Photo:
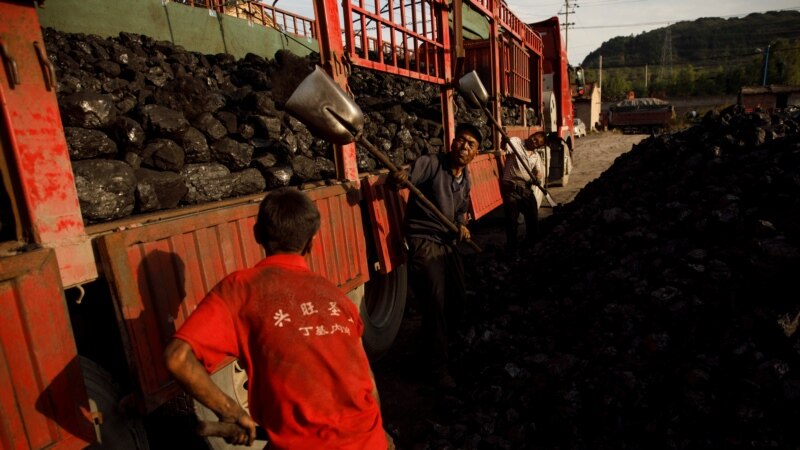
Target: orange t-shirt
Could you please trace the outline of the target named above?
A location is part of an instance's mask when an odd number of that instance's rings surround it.
[[[367,358],[360,341],[364,327],[355,305],[332,283],[309,270],[305,261],[300,255],[275,255],[266,258],[250,269],[233,272],[212,289],[174,336],[188,343],[208,371],[214,368],[227,356],[237,357],[249,376],[249,409],[254,419],[267,429],[271,449],[386,449],[387,445],[378,403],[372,395],[373,384]]]

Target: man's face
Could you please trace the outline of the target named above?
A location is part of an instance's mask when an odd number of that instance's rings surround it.
[[[451,160],[459,166],[467,166],[474,158],[478,152],[479,142],[471,133],[462,131],[453,140],[450,150]]]
[[[533,135],[526,140],[527,147],[530,149],[534,149],[542,147],[545,143],[545,134],[538,133]]]

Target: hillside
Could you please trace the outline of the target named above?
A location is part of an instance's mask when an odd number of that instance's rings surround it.
[[[620,36],[607,41],[585,58],[583,65],[586,69],[587,81],[596,82],[599,78],[599,58],[603,56],[603,97],[608,100],[624,99],[631,90],[638,97],[656,96],[662,98],[727,95],[737,94],[741,86],[767,84],[800,85],[800,11],[782,11],[751,14],[743,18],[706,18],[682,22],[635,36]],[[769,56],[765,80],[764,64],[767,51]]]
[[[781,40],[794,41],[793,51],[797,52],[800,48],[800,11],[754,13],[742,18],[702,18],[691,22],[685,21],[634,36],[619,36],[605,42],[596,50],[590,53],[583,61],[583,67],[597,68],[599,64],[599,56],[603,55],[603,64],[604,68],[656,65],[670,62],[675,65],[686,65],[703,66],[748,61],[755,55],[761,54],[768,44]]]

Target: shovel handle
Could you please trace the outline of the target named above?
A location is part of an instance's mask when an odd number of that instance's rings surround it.
[[[409,188],[425,206],[429,208],[445,226],[457,234],[460,233],[459,228],[446,216],[416,187],[410,181],[406,180],[403,184]],[[359,136],[359,142],[367,148],[369,152],[388,168],[393,172],[399,172],[399,168],[384,153],[379,150],[363,136]],[[481,248],[471,240],[466,240],[466,243],[470,245],[476,252],[482,252]]]
[[[206,421],[198,421],[196,428],[196,433],[202,437],[210,437],[231,438],[241,433],[245,432],[244,428],[235,423]],[[256,440],[267,440],[266,430],[261,427],[256,427]]]

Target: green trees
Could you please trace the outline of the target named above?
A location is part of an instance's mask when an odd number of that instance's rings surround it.
[[[640,97],[655,95],[675,96],[736,94],[742,86],[763,84],[764,55],[769,48],[767,84],[800,85],[800,19],[800,10],[750,14],[743,18],[704,18],[689,22],[680,22],[670,26],[633,36],[615,37],[587,56],[583,63],[587,76],[587,82],[597,82],[599,57],[603,55],[603,100],[622,100],[631,89]]]

